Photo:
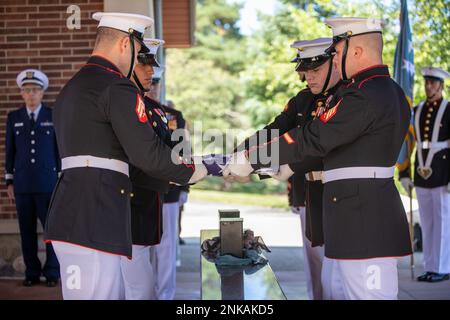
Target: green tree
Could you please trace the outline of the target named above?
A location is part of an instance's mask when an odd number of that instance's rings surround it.
[[[408,8],[414,8],[414,10],[410,9],[410,16],[413,26],[413,36],[416,72],[415,83],[415,94],[414,99],[416,103],[425,99],[425,95],[423,86],[424,82],[420,72],[421,68],[427,66],[437,66],[449,71],[450,67],[450,0],[440,0],[431,2],[422,0],[415,0],[412,7],[410,4]],[[447,89],[447,98],[448,96],[448,87]]]
[[[246,47],[245,44],[245,39],[240,33],[239,27],[237,25],[240,16],[239,14],[242,4],[237,3],[231,4],[224,0],[199,0],[197,4],[196,27],[195,37],[196,39],[196,45],[191,49],[187,50],[191,58],[209,60],[213,62],[214,66],[218,67],[234,74],[236,74],[244,68]]]
[[[215,66],[213,61],[209,60],[192,59],[189,54],[186,54],[186,50],[168,50],[167,61],[166,85],[167,87],[168,99],[173,100],[189,122],[202,121],[203,129],[218,129],[223,130],[231,128],[240,128],[246,126],[245,119],[239,109],[241,92],[238,78],[234,77],[229,73]]]
[[[244,67],[245,59],[245,38],[241,35],[237,24],[239,17],[240,4],[231,4],[224,0],[198,0],[196,11],[196,28],[195,33],[196,43],[191,49],[167,49],[167,70],[166,74],[167,84],[167,97],[175,102],[190,123],[201,120],[204,129],[216,128],[222,130],[230,128],[244,128],[248,126],[247,118],[242,113],[242,87],[238,74]]]

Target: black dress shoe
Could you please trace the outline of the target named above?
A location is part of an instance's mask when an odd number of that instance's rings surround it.
[[[27,287],[31,287],[32,286],[40,283],[40,280],[38,279],[25,279],[23,282],[23,286]]]
[[[46,286],[49,287],[56,287],[58,284],[58,280],[54,280],[48,279],[46,281]]]
[[[443,281],[445,280],[449,280],[449,274],[444,274],[434,273],[428,277],[427,281],[432,283],[437,282]]]
[[[417,281],[424,282],[424,281],[428,281],[428,278],[434,273],[430,272],[426,272],[424,273],[418,277],[417,276]]]

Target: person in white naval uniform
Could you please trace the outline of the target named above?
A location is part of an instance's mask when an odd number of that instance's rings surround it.
[[[414,172],[414,184],[412,183],[410,166],[400,173],[400,181],[407,192],[415,186],[419,208],[423,239],[423,252],[425,273],[418,277],[417,281],[437,282],[449,279],[450,269],[450,111],[449,102],[442,95],[445,79],[450,78],[450,73],[439,68],[427,67],[422,69],[422,73],[425,79],[425,90],[427,99],[414,108],[414,124],[417,143],[417,149]]]

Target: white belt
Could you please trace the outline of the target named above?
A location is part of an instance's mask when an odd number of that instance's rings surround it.
[[[312,171],[305,174],[306,180],[311,182],[316,181],[322,181],[322,171]]]
[[[418,147],[422,149],[445,149],[450,148],[450,140],[445,140],[447,141],[431,142],[428,141],[418,142]]]
[[[62,158],[61,162],[62,170],[71,169],[71,168],[90,167],[104,169],[106,169],[122,173],[129,177],[129,168],[128,164],[124,162],[119,160],[103,158],[86,155],[81,156],[74,156]]]
[[[322,175],[322,179],[323,183],[325,183],[337,180],[352,179],[377,179],[392,178],[394,174],[395,165],[391,167],[351,167],[335,169],[331,170],[323,171]]]

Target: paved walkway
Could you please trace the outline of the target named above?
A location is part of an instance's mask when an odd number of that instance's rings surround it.
[[[260,235],[273,252],[266,254],[284,292],[288,299],[307,299],[306,287],[303,266],[303,255],[299,216],[285,210],[243,206],[238,205],[203,203],[187,203],[182,223],[183,228],[182,235],[187,241],[187,245],[181,247],[181,265],[178,269],[178,288],[177,297],[184,299],[200,299],[199,250],[199,233],[201,229],[218,228],[218,209],[239,209],[244,220],[244,228],[249,228],[255,231],[255,235]],[[399,299],[407,300],[414,299],[450,299],[450,280],[439,283],[422,283],[411,279],[410,262],[410,257],[406,257],[399,260]],[[422,261],[422,253],[415,253],[415,276],[419,275],[423,272]],[[412,209],[417,209],[415,202]]]
[[[178,285],[176,299],[182,299],[193,300],[200,299],[200,282],[199,235],[201,229],[218,228],[218,209],[239,209],[244,220],[244,228],[250,228],[258,235],[262,236],[267,245],[271,248],[272,252],[267,254],[271,265],[288,299],[307,299],[305,280],[303,269],[303,252],[301,247],[300,226],[299,217],[285,210],[243,206],[239,205],[217,204],[196,202],[186,204],[186,209],[182,222],[182,236],[188,244],[180,247],[180,258],[181,264],[178,268],[177,281]],[[400,260],[399,267],[399,299],[450,299],[450,281],[432,284],[428,283],[421,283],[411,280],[408,257]],[[43,285],[31,288],[23,288],[20,284],[20,279],[0,279],[0,299],[61,299],[60,288],[47,288]],[[422,254],[416,252],[416,276],[424,270],[421,266]]]

